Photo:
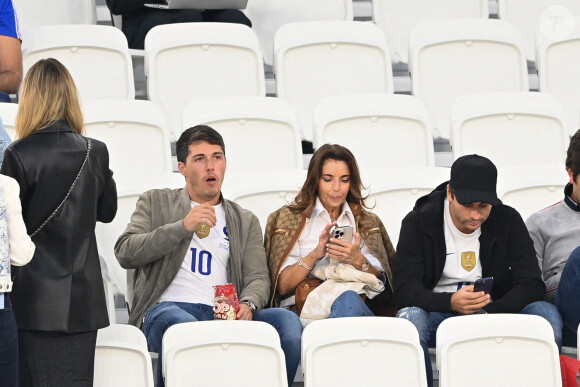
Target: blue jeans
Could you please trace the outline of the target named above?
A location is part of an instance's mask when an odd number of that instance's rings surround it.
[[[366,305],[360,296],[355,291],[350,290],[341,294],[332,304],[330,314],[328,318],[352,317],[367,316],[375,316]]]
[[[420,342],[424,352],[425,364],[428,386],[433,387],[433,373],[428,348],[436,346],[436,331],[440,324],[447,318],[452,317],[459,316],[459,314],[452,313],[432,312],[430,313],[418,307],[407,307],[402,309],[397,313],[396,317],[407,319],[414,324],[418,331]],[[562,342],[562,321],[557,309],[551,304],[543,301],[539,301],[525,306],[520,313],[524,314],[537,315],[546,318],[553,328],[556,343],[561,350]]]
[[[199,321],[214,320],[213,307],[209,305],[178,302],[161,302],[149,308],[146,314],[142,328],[148,343],[149,351],[158,353],[157,374],[157,387],[164,387],[162,371],[162,336],[170,326],[180,323]],[[276,308],[257,310],[254,315],[253,320],[266,322],[274,327],[280,336],[281,346],[285,355],[288,382],[291,386],[297,369],[301,354],[301,340],[302,326],[298,317],[294,314],[284,309]]]
[[[562,317],[563,323],[563,329],[562,333],[564,345],[577,347],[577,330],[580,323],[580,306],[578,303],[578,297],[580,294],[580,245],[572,252],[565,265],[559,283],[555,301],[555,305]]]
[[[0,384],[7,387],[16,387],[18,384],[18,334],[15,320],[9,297],[4,293],[0,293],[0,297],[5,297],[5,302],[4,309],[0,309],[0,373],[2,380]]]

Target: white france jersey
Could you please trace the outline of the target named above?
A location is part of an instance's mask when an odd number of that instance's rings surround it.
[[[227,267],[229,256],[229,242],[223,203],[213,206],[217,220],[216,226],[211,228],[209,235],[203,239],[194,234],[180,268],[174,280],[160,298],[159,302],[168,301],[206,304],[206,305],[214,306],[214,286],[227,283]],[[192,201],[192,208],[198,204]]]
[[[449,292],[453,293],[463,286],[471,284],[482,275],[482,268],[480,260],[480,245],[479,238],[481,234],[481,227],[469,234],[461,233],[453,223],[449,210],[449,202],[445,198],[444,213],[444,223],[446,250],[446,260],[443,273],[433,292]]]

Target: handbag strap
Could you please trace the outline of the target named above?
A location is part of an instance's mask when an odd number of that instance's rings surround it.
[[[65,202],[71,193],[79,178],[89,157],[91,145],[90,139],[86,137],[87,143],[87,150],[85,158],[81,166],[79,171],[67,193],[64,198],[57,207],[47,219],[39,226],[37,230],[33,232],[30,236],[31,238],[35,236],[55,215]]]

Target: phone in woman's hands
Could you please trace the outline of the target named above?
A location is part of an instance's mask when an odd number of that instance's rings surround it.
[[[330,237],[336,239],[341,240],[352,244],[353,234],[354,230],[352,226],[333,226],[330,231]],[[330,264],[334,264],[341,262],[337,259],[330,258]]]

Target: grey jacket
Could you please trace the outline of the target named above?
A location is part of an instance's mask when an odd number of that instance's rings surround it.
[[[125,231],[118,239],[115,246],[115,254],[121,266],[127,269],[136,269],[133,278],[134,292],[129,320],[130,324],[140,327],[144,316],[149,307],[155,304],[174,279],[182,263],[193,234],[186,231],[182,221],[191,209],[190,199],[186,188],[180,189],[157,189],[143,193],[138,201],[130,223]],[[261,308],[267,304],[270,287],[270,283],[264,247],[262,243],[262,232],[257,217],[249,211],[222,197],[226,218],[230,248],[230,256],[227,269],[227,280],[235,285],[241,302],[248,301]]]

